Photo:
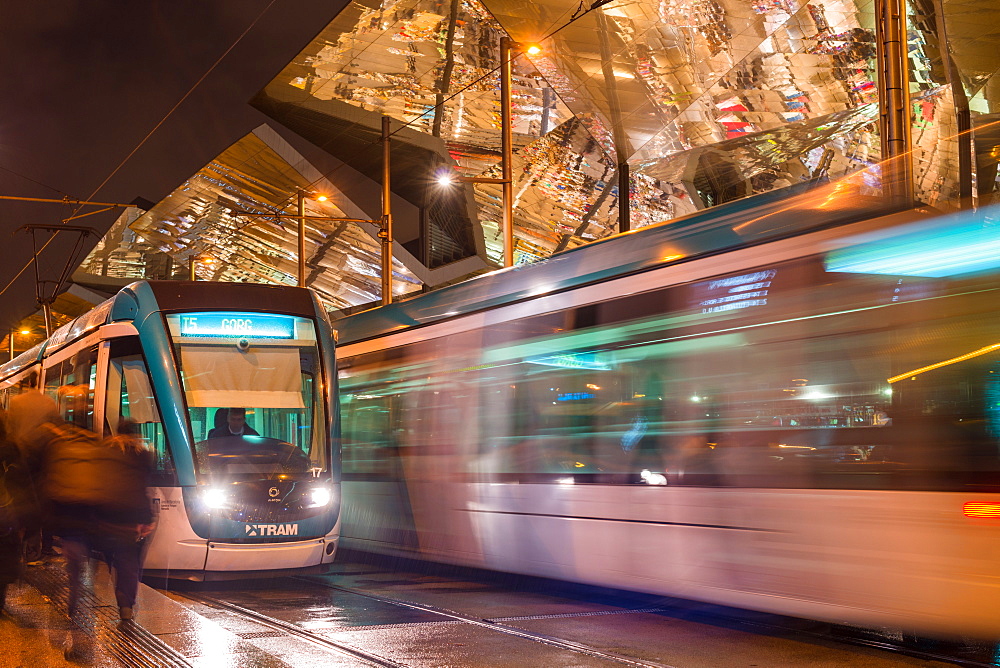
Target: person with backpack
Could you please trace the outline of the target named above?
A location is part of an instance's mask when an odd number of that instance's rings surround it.
[[[106,560],[115,573],[115,593],[121,620],[132,620],[141,572],[142,548],[144,542],[153,529],[153,516],[147,489],[153,470],[153,455],[146,445],[135,422],[126,418],[119,423],[117,435],[106,439],[100,446],[113,452],[117,479],[108,481],[109,485],[116,494],[116,503],[105,505],[101,510],[94,547],[105,555]]]
[[[93,432],[59,418],[55,401],[37,392],[20,395],[11,401],[10,411],[18,428],[18,442],[32,466],[44,505],[47,526],[60,540],[69,580],[69,612],[72,617],[76,614],[82,592],[82,572],[92,550],[103,552],[115,573],[115,591],[121,619],[131,620],[138,586],[141,541],[151,531],[153,516],[146,489],[152,470],[152,458],[135,432],[134,424],[124,423],[124,432],[101,442]]]

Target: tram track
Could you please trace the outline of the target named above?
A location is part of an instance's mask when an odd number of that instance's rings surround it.
[[[442,617],[442,621],[422,622],[417,624],[464,624],[475,626],[521,639],[622,665],[646,668],[676,668],[667,664],[632,658],[605,651],[580,643],[522,629],[506,624],[502,621],[474,617],[434,606],[381,596],[308,578],[295,578],[309,584],[398,607],[431,614]],[[382,666],[394,668],[407,668],[408,664],[404,664],[357,648],[303,628],[293,623],[278,619],[234,603],[201,593],[188,592],[178,593],[178,595],[199,604],[229,613],[254,622],[272,630],[304,641],[331,652],[356,658],[375,666]],[[378,625],[382,628],[405,625]],[[643,612],[637,610],[624,612]]]
[[[471,616],[435,606],[382,596],[332,584],[321,580],[301,577],[296,579],[313,585],[362,597],[383,603],[443,616],[451,620],[484,628],[523,639],[624,665],[654,668],[676,668],[667,664],[636,659],[605,651],[576,642],[525,630],[503,623],[516,618],[490,619]],[[638,610],[627,610],[622,613],[641,612]]]
[[[297,581],[321,588],[408,610],[437,616],[439,620],[394,624],[382,624],[352,628],[361,629],[411,628],[422,625],[461,624],[482,628],[493,632],[622,665],[652,668],[676,668],[668,664],[613,653],[575,641],[526,630],[515,625],[518,621],[529,620],[636,614],[666,614],[677,613],[669,606],[646,606],[610,611],[587,612],[483,618],[427,604],[372,593],[359,589],[332,584],[319,578],[297,577]],[[805,642],[821,642],[860,647],[923,660],[940,662],[971,668],[995,668],[996,664],[931,650],[924,650],[895,643],[890,638],[866,637],[874,631],[833,625],[833,633],[791,627],[782,624],[713,613],[715,625],[721,618],[747,632],[801,640]],[[337,655],[351,657],[372,666],[406,668],[410,665],[362,649],[292,623],[204,593],[176,593],[194,602],[255,623],[268,630],[250,634],[238,634],[245,639],[252,637],[292,637]]]
[[[289,636],[303,641],[331,653],[356,659],[381,668],[408,668],[406,664],[402,664],[389,659],[357,648],[302,628],[293,623],[278,619],[250,609],[218,598],[191,592],[175,592],[176,595],[207,607],[228,612],[277,632],[277,636],[268,635],[272,637]],[[252,636],[244,635],[244,640]]]
[[[582,644],[520,629],[505,623],[527,620],[643,613],[670,613],[670,607],[655,607],[629,608],[618,611],[608,611],[558,614],[554,615],[535,615],[489,619],[472,617],[434,606],[386,597],[305,577],[299,577],[298,580],[329,589],[367,598],[385,603],[446,616],[457,620],[547,644],[630,665],[664,668],[679,668],[666,664],[640,660],[602,651]],[[732,616],[725,619],[750,631],[785,636],[797,636],[802,638],[867,648],[929,661],[944,662],[968,668],[996,668],[997,664],[938,652],[918,649],[895,643],[887,639],[880,639],[859,635],[872,632],[865,629],[832,625],[844,632],[840,634],[829,634]]]

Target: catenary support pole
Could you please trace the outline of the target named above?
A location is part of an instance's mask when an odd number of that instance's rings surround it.
[[[381,304],[386,305],[392,302],[392,290],[393,286],[392,263],[393,254],[392,250],[393,236],[391,206],[391,188],[390,177],[391,173],[390,152],[391,141],[390,136],[390,118],[382,115],[382,148],[383,152],[382,179],[382,224],[378,234],[382,243],[381,254],[382,294]]]
[[[513,233],[512,149],[511,105],[512,55],[512,46],[510,38],[504,34],[500,41],[500,52],[501,124],[502,210],[503,267],[513,267],[514,246]]]

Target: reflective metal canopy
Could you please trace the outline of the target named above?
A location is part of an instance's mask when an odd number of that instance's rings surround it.
[[[496,185],[436,185],[439,173],[499,177],[498,43],[504,33],[523,44],[537,41],[544,50],[537,56],[515,56],[513,108],[516,261],[525,262],[617,232],[627,209],[631,228],[667,221],[719,204],[797,184],[849,180],[857,192],[877,198],[881,191],[874,0],[639,0],[611,2],[590,11],[576,0],[386,0],[377,4],[351,3],[256,96],[253,105],[377,185],[381,163],[376,121],[382,113],[395,119],[393,191],[414,209],[406,248],[428,268],[479,255],[499,263],[500,188]],[[275,218],[249,220],[234,211],[289,211],[289,194],[325,179],[341,196],[341,206],[309,204],[311,215],[345,215],[344,169],[310,173],[248,138],[219,157],[147,216],[125,224],[87,261],[92,269],[115,253],[134,266],[166,252],[175,264],[195,255],[218,256],[219,267],[198,266],[203,277],[292,282],[295,236]],[[962,197],[961,170],[977,172],[975,196],[985,202],[995,192],[1000,98],[1000,7],[991,0],[910,0],[908,42],[915,194],[922,202],[947,207]],[[369,230],[328,220],[309,223],[311,282],[334,305],[357,304],[377,299],[377,249]],[[420,282],[397,262],[397,287],[405,293]],[[975,152],[975,164],[962,169],[962,160]]]
[[[154,278],[187,278],[192,261],[198,279],[211,280],[295,284],[297,279],[297,190],[313,192],[318,184],[300,172],[279,151],[288,147],[270,145],[256,133],[244,137],[145,214],[133,210],[123,216],[81,266],[81,272],[96,276],[110,276],[125,279]],[[318,189],[330,199],[322,203],[311,196],[304,199],[306,221],[307,282],[331,307],[342,308],[379,299],[379,245],[373,237],[374,226],[338,221],[334,218],[357,217],[357,207],[334,188]],[[395,290],[401,295],[419,287],[419,283],[402,262],[395,262]]]

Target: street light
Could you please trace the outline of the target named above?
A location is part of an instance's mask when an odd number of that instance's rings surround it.
[[[389,183],[389,117],[382,116],[382,137],[384,142],[383,155],[383,215],[377,220],[334,216],[323,216],[305,215],[305,201],[307,197],[316,201],[323,202],[329,199],[326,195],[300,189],[296,191],[297,211],[295,217],[298,224],[297,245],[298,267],[297,286],[306,287],[305,256],[305,220],[334,221],[370,224],[378,227],[378,236],[382,243],[382,304],[391,303],[392,270],[392,223],[389,205],[390,198]],[[236,215],[250,217],[264,216],[279,218],[279,223],[283,214],[279,211],[255,212],[236,210]]]
[[[306,283],[305,262],[305,211],[304,207],[305,193],[301,190],[296,191],[297,201],[298,242],[297,249],[298,270],[297,275],[297,285],[304,288]]]
[[[193,281],[197,281],[196,268],[199,263],[210,266],[215,264],[216,259],[210,255],[195,253],[189,257],[189,262],[188,266],[189,272],[189,280]]]
[[[327,201],[328,197],[323,194],[313,194],[300,189],[296,191],[297,203],[298,241],[297,255],[298,253],[298,276],[297,285],[304,288],[306,284],[305,253],[305,243],[306,239],[305,222],[306,218],[305,211],[305,199],[308,195],[311,199],[321,202]]]

